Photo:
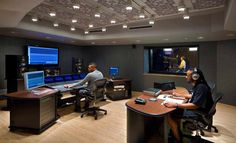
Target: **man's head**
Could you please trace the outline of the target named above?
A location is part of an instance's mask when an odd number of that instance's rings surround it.
[[[88,71],[91,72],[95,71],[97,68],[96,69],[97,65],[94,63],[90,63],[88,66]]]
[[[181,56],[181,60],[185,60],[185,57],[183,56]]]

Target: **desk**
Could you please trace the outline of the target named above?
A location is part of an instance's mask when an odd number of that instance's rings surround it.
[[[32,92],[28,91],[21,91],[8,94],[7,95],[10,105],[10,127],[9,125],[10,131],[12,131],[19,129],[29,131],[33,133],[40,133],[45,130],[49,127],[54,124],[57,119],[56,102],[56,95],[58,91],[56,90],[45,88],[38,88],[37,90],[43,91],[42,92],[42,94],[37,94],[37,95]],[[48,91],[44,93],[43,93],[46,89]]]
[[[176,109],[174,108],[168,108],[160,104],[164,101],[160,100],[155,101],[157,102],[149,101],[148,99],[153,96],[146,94],[139,96],[147,101],[145,105],[135,104],[135,99],[133,99],[129,100],[126,104],[127,108],[127,143],[155,143],[159,142],[162,143],[166,143],[168,142],[167,131],[167,122],[166,118],[168,114],[174,110]],[[185,93],[189,93],[186,89],[181,87],[177,87],[176,91],[178,92]]]

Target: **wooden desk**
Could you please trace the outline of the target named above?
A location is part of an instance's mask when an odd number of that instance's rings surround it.
[[[57,119],[56,102],[56,95],[58,91],[56,90],[44,88],[39,88],[40,91],[43,92],[48,89],[48,92],[40,94],[37,95],[32,92],[28,91],[21,91],[8,94],[7,95],[10,105],[10,131],[13,131],[17,129],[20,129],[32,132],[33,133],[40,133],[45,130],[49,127],[54,124]]]
[[[168,108],[160,104],[164,101],[162,100],[157,100],[156,102],[150,101],[148,99],[154,96],[144,94],[139,97],[146,99],[146,101],[147,101],[145,105],[135,104],[135,99],[133,99],[129,100],[126,104],[127,108],[127,143],[153,143],[158,142],[163,143],[168,142],[167,131],[167,127],[166,118],[169,113],[175,110],[175,108]],[[177,87],[176,91],[180,93],[186,93],[188,92],[185,88]]]

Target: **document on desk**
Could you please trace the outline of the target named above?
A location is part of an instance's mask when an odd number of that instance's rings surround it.
[[[166,102],[176,103],[180,104],[184,103],[185,99],[184,101],[184,98],[180,97],[176,97],[169,94],[161,94],[156,98],[159,99],[164,100]]]

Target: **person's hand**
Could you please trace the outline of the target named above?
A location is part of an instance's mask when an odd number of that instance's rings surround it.
[[[70,88],[74,86],[71,84],[67,84],[63,86],[66,88]]]
[[[164,106],[170,108],[176,108],[177,106],[177,104],[175,103],[166,102],[165,104],[164,102]]]

